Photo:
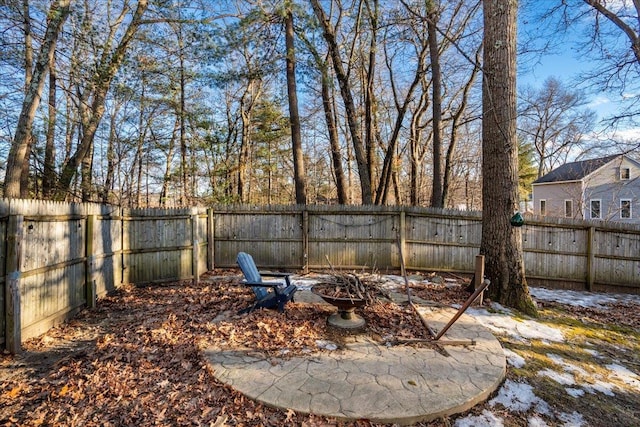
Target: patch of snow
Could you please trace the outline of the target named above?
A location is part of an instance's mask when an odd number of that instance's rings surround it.
[[[529,290],[532,297],[538,300],[557,302],[563,304],[574,306],[594,308],[601,309],[606,308],[606,304],[617,303],[633,303],[640,304],[640,296],[636,295],[616,294],[608,294],[583,291],[565,290],[550,289],[534,287],[530,287]]]
[[[489,405],[494,406],[499,403],[510,411],[519,412],[525,412],[532,408],[541,414],[549,414],[550,410],[549,405],[543,400],[537,397],[533,392],[533,387],[528,384],[517,382],[507,379],[499,391],[496,397],[489,401]]]
[[[332,351],[337,350],[338,346],[334,343],[332,341],[324,340],[316,340],[316,344],[318,348],[324,349]]]
[[[558,418],[563,422],[562,427],[581,427],[586,425],[582,415],[575,411],[571,413],[562,413],[558,414]]]
[[[612,390],[615,386],[611,383],[605,382],[596,378],[593,383],[589,383],[581,384],[588,393],[594,394],[598,392],[611,397],[615,396]]]
[[[528,418],[528,427],[548,427],[548,425],[543,419],[536,415],[534,415]]]
[[[315,275],[311,277],[294,276],[291,277],[291,282],[300,290],[310,290],[313,286],[323,282],[324,275]]]
[[[624,383],[640,391],[640,379],[637,374],[636,374],[625,367],[617,364],[609,364],[605,367],[611,371],[611,376],[618,379]]]
[[[565,388],[565,390],[569,395],[575,398],[583,396],[585,393],[586,392],[582,389],[570,387]]]
[[[558,329],[547,326],[534,320],[524,319],[517,319],[509,314],[491,313],[483,308],[469,308],[466,313],[472,316],[481,324],[497,334],[501,334],[508,335],[521,341],[532,339],[548,340],[554,342],[564,342],[564,336],[562,332]]]
[[[549,369],[545,369],[538,372],[537,375],[547,377],[558,383],[562,385],[575,385],[575,380],[572,374],[566,373],[560,373],[556,371]]]
[[[491,307],[494,311],[495,310],[500,313],[505,314],[512,315],[513,313],[514,312],[510,309],[496,302],[491,303]]]
[[[525,359],[520,355],[509,349],[503,348],[503,351],[505,355],[508,364],[516,368],[521,368],[525,366]]]
[[[587,353],[593,356],[594,357],[601,357],[601,355],[597,350],[593,349],[584,348],[583,350]]]
[[[570,372],[577,373],[584,376],[589,376],[590,374],[582,368],[564,360],[562,357],[548,352],[547,357],[554,363],[563,367],[565,371]]]
[[[464,418],[457,419],[454,425],[456,427],[503,427],[504,425],[502,419],[495,416],[494,414],[487,410],[483,410],[482,414],[477,416],[471,415]]]

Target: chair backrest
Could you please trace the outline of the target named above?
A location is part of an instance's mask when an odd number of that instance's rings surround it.
[[[254,283],[261,283],[262,279],[260,274],[254,261],[251,255],[247,253],[243,252],[239,252],[237,256],[237,262],[247,282]],[[268,289],[264,287],[258,287],[254,286],[252,288],[257,298],[261,299],[268,295]]]

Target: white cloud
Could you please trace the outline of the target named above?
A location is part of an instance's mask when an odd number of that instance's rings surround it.
[[[601,95],[596,97],[587,104],[586,107],[590,109],[596,109],[601,106],[603,105],[610,104],[611,102],[610,98],[607,97],[603,95]]]

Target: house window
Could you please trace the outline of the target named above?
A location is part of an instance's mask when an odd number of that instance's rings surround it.
[[[593,219],[600,219],[601,217],[601,200],[597,199],[595,199],[590,201],[590,218]]]
[[[565,217],[569,218],[573,217],[573,201],[568,199],[566,200],[565,201]]]
[[[628,199],[621,199],[620,202],[620,218],[624,219],[628,219],[632,218],[632,200]]]
[[[540,200],[539,203],[539,214],[543,216],[546,215],[547,211],[546,210],[546,200]]]
[[[630,178],[630,168],[620,168],[620,179],[623,180],[629,180]]]

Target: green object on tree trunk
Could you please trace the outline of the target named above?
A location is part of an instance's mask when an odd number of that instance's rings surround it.
[[[516,212],[511,218],[510,222],[512,226],[516,227],[520,227],[524,225],[524,219],[521,213],[520,212]]]

